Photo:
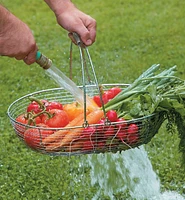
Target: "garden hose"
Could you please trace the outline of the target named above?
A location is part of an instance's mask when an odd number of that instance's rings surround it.
[[[36,59],[36,63],[40,65],[43,69],[47,69],[51,67],[52,65],[52,61],[40,52],[38,51],[37,50]]]

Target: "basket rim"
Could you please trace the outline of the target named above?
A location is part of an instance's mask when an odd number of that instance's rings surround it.
[[[9,106],[7,110],[7,114],[9,118],[13,120],[13,119],[10,114],[10,110],[14,104],[15,104],[19,101],[21,101],[21,100],[26,98],[40,93],[52,91],[59,90],[66,90],[62,87],[55,87],[57,88],[53,88],[45,89],[33,92],[25,95],[13,101]],[[128,86],[131,84],[117,83],[110,83],[106,84],[102,84],[100,85],[107,86],[119,86],[117,85],[124,86]],[[97,85],[93,84],[91,85],[86,85],[86,87],[97,87]],[[82,88],[83,88],[83,85],[78,85],[80,86],[76,86]]]
[[[23,99],[27,98],[34,95],[46,92],[60,90],[66,90],[62,87],[58,87],[56,88],[52,88],[36,91],[25,95],[17,99],[10,104],[7,110],[7,114],[10,120],[14,123],[22,126],[28,128],[35,128],[45,130],[65,130],[78,128],[82,128],[84,127],[83,125],[79,126],[67,127],[68,128],[63,127],[55,128],[42,127],[30,125],[24,124],[15,120],[12,116],[10,111],[11,109],[15,104]],[[140,117],[139,118],[127,120],[127,123],[131,123],[140,121],[156,115],[156,113],[154,113],[149,115]],[[128,86],[131,84],[117,83],[110,83],[106,84],[100,84],[103,86]],[[89,127],[99,126],[103,126],[102,125],[98,124],[88,124]],[[123,122],[111,122],[112,125],[120,124]],[[86,87],[96,87],[98,86],[94,84],[92,85],[86,85]],[[83,87],[82,85],[78,86],[78,87],[82,88]]]

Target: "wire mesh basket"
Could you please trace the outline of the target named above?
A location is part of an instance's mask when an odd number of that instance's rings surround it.
[[[151,141],[151,140],[158,131],[165,118],[163,113],[155,114],[135,119],[116,122],[104,123],[90,124],[87,126],[82,125],[78,126],[58,128],[48,128],[40,126],[33,126],[18,122],[16,118],[26,112],[27,107],[30,102],[29,98],[32,96],[39,99],[45,99],[49,101],[56,101],[60,102],[64,105],[75,101],[74,97],[67,91],[61,88],[55,88],[53,89],[49,89],[36,92],[26,95],[18,99],[11,104],[8,109],[8,116],[15,132],[22,141],[33,150],[46,154],[55,155],[71,155],[84,154],[101,153],[123,151],[128,149],[137,147],[141,145],[146,144]],[[87,94],[91,97],[97,94],[96,85],[87,85]],[[125,88],[127,84],[103,84],[105,91],[112,87],[117,86],[121,88]],[[25,135],[28,131],[29,135]],[[64,138],[67,136],[67,140]]]

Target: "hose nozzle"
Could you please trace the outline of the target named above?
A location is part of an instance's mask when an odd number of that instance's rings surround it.
[[[47,69],[51,67],[52,63],[52,61],[40,52],[38,51],[37,50],[36,59],[36,63],[40,65],[43,69]]]

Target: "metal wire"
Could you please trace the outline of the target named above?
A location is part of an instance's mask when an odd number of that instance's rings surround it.
[[[126,120],[126,122],[113,122],[109,124],[97,124],[89,125],[88,128],[92,128],[94,130],[90,136],[90,141],[92,145],[92,149],[86,150],[82,149],[83,143],[87,138],[78,138],[72,139],[70,143],[66,146],[52,151],[48,149],[42,142],[42,138],[38,138],[38,141],[34,141],[37,143],[37,147],[32,149],[45,154],[67,156],[85,154],[92,154],[97,153],[112,152],[123,151],[132,148],[137,147],[141,145],[146,144],[150,141],[157,132],[164,120],[164,116],[162,115],[154,114],[152,115],[130,120]],[[46,99],[52,101],[58,101],[63,103],[67,103],[74,102],[74,97],[68,92],[62,88],[54,88],[50,89],[39,91],[26,95],[18,99],[11,104],[8,109],[8,115],[13,128],[18,137],[25,143],[24,134],[25,130],[29,128],[39,130],[39,134],[43,130],[64,131],[68,130],[69,131],[73,129],[77,132],[81,132],[83,128],[84,130],[84,125],[64,128],[48,128],[32,126],[20,123],[16,121],[17,116],[25,112],[27,106],[30,102],[28,97],[33,96],[38,99]],[[124,130],[127,131],[129,124],[133,123],[137,124],[139,129],[135,136],[137,137],[137,140],[133,142],[129,142],[129,138],[125,138],[122,142],[118,139],[118,135],[120,131],[120,126],[125,127]],[[106,142],[104,136],[106,131],[108,131],[110,127],[114,127],[114,131],[112,135],[103,148],[98,147],[99,143]],[[126,84],[102,84],[106,91],[114,86],[118,86],[123,89],[128,85]],[[89,85],[85,87],[89,89],[91,94],[93,91],[97,92],[96,85]],[[75,144],[81,145],[80,149],[77,145]],[[58,138],[58,140],[62,140],[62,138]]]
[[[102,104],[102,109],[104,113],[104,117],[106,118],[106,114],[103,99],[102,97],[101,86],[99,86],[98,80],[96,75],[95,68],[92,61],[88,48],[85,46],[84,45],[77,34],[75,33],[73,33],[73,36],[76,41],[76,43],[79,49],[80,58],[82,71],[82,80],[84,95],[84,111],[85,109],[84,116],[84,123],[87,127],[88,123],[86,120],[86,106],[87,108],[86,101],[86,93],[87,95],[86,88],[86,76],[87,74],[87,77],[90,85],[90,83],[94,83],[96,86],[98,93],[99,97],[100,95],[101,106]],[[89,59],[90,67],[92,72],[93,78],[95,80],[91,80],[88,67],[87,65],[86,58],[84,51],[85,48],[85,50],[87,55],[88,61]],[[71,58],[70,65],[70,74],[72,74],[72,47],[70,49],[70,60]],[[86,75],[85,72],[85,70],[86,71]],[[70,44],[72,45],[72,43]]]

